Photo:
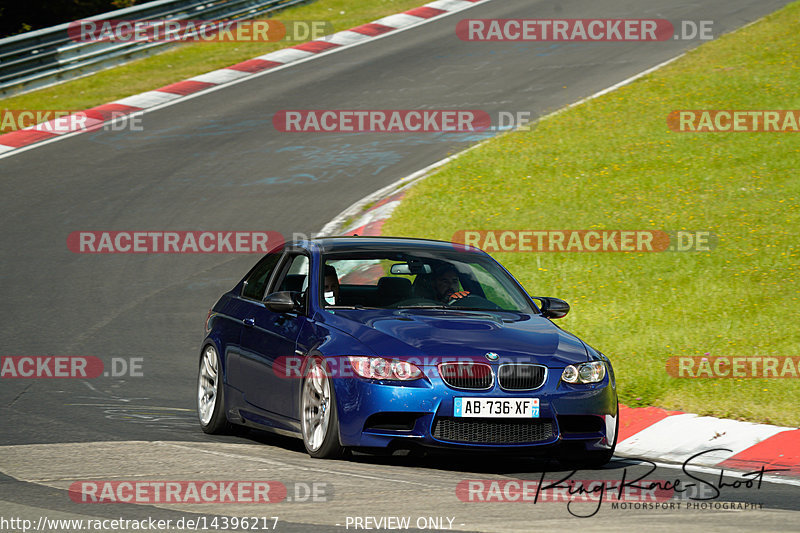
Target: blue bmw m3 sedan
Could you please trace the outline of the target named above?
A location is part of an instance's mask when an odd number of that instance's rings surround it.
[[[617,440],[619,414],[614,373],[609,358],[552,322],[568,313],[569,304],[554,297],[531,297],[507,270],[482,250],[448,242],[390,237],[332,237],[286,243],[266,255],[209,310],[199,361],[197,402],[200,425],[206,433],[219,433],[241,425],[300,437],[311,457],[339,457],[345,450],[388,451],[421,447],[542,455],[585,466],[601,466],[611,459]]]

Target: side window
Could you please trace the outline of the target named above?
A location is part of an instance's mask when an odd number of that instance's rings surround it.
[[[294,292],[298,294],[299,299],[304,298],[308,285],[309,260],[307,256],[300,254],[291,258],[290,261],[284,264],[281,275],[271,292],[287,291]]]
[[[262,299],[266,290],[270,277],[278,262],[281,256],[281,252],[270,254],[261,261],[256,267],[246,281],[242,291],[242,297],[258,300]]]

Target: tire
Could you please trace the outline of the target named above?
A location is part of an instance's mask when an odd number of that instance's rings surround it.
[[[198,378],[197,400],[198,418],[203,431],[208,434],[220,434],[229,432],[233,426],[228,422],[225,414],[224,397],[224,390],[220,376],[220,358],[214,345],[207,345],[202,352],[199,365]]]
[[[619,425],[619,408],[617,407],[616,425],[614,436],[614,440],[610,449],[598,451],[582,451],[582,453],[575,453],[575,449],[562,448],[557,458],[562,465],[572,468],[582,468],[595,469],[600,468],[607,464],[612,458],[618,441]]]
[[[333,382],[325,368],[324,361],[321,357],[312,357],[309,361],[300,393],[301,419],[301,429],[304,446],[309,455],[314,458],[334,458],[341,457],[345,450],[340,444],[338,418]]]

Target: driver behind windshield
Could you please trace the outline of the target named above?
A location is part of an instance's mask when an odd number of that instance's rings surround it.
[[[460,299],[470,294],[469,291],[461,290],[459,274],[456,268],[452,265],[448,264],[435,271],[433,277],[433,288],[436,299],[442,302],[447,303],[455,299]]]

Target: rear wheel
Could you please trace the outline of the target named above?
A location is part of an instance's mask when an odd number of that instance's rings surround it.
[[[303,442],[307,451],[311,457],[320,458],[334,458],[343,455],[344,450],[339,441],[338,418],[333,383],[326,370],[323,359],[319,357],[314,357],[309,362],[301,390],[301,417]]]
[[[225,414],[223,391],[222,383],[220,377],[220,370],[221,366],[216,348],[212,345],[208,345],[204,349],[200,359],[197,396],[198,417],[203,431],[210,434],[225,433],[231,429],[231,425],[227,420]]]

